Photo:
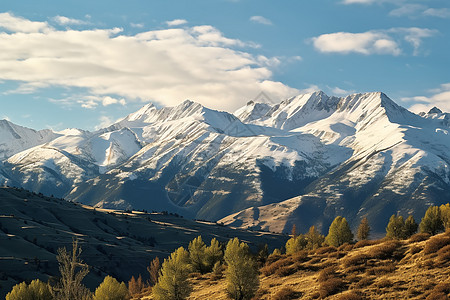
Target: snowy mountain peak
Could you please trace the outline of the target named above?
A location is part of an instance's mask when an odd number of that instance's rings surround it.
[[[234,114],[237,117],[243,122],[250,122],[261,118],[267,114],[270,110],[272,106],[266,103],[262,103],[251,101],[249,101],[246,106],[244,106],[235,111]]]
[[[151,103],[144,105],[143,107],[134,113],[131,114],[127,116],[124,120],[131,121],[136,121],[140,120],[141,121],[145,121],[145,120],[150,114],[156,110],[156,107]]]
[[[0,159],[6,158],[11,156],[19,152],[38,145],[49,142],[59,136],[59,135],[51,130],[47,129],[42,130],[38,131],[28,128],[20,126],[6,120],[0,120]]]

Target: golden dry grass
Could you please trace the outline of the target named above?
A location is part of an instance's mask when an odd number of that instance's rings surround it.
[[[267,300],[272,299],[410,299],[450,299],[450,248],[447,244],[450,231],[430,238],[418,237],[412,240],[400,241],[383,240],[375,242],[360,243],[357,247],[347,245],[339,249],[324,248],[291,256],[282,255],[271,259],[263,268],[260,278],[260,288],[255,299]],[[223,300],[228,299],[225,292],[226,284],[225,279],[211,280],[211,274],[207,274],[199,278],[191,278],[194,290],[189,299],[208,299]],[[428,253],[432,248],[435,253]]]

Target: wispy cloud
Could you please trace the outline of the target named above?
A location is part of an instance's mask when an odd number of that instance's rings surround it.
[[[280,59],[251,54],[246,49],[258,45],[225,36],[213,26],[204,26],[173,28],[141,32],[135,35],[123,34],[121,29],[97,29],[87,30],[59,29],[43,30],[43,23],[22,34],[8,33],[0,33],[0,44],[5,45],[2,49],[2,60],[0,64],[0,80],[10,80],[20,83],[22,90],[30,91],[48,87],[59,87],[80,89],[94,96],[57,99],[51,101],[67,105],[75,105],[90,109],[105,105],[119,105],[123,103],[122,99],[129,101],[153,101],[166,106],[175,105],[188,98],[217,109],[233,110],[241,106],[243,102],[262,91],[266,92],[278,98],[284,98],[295,94],[299,91],[272,79],[272,69],[278,65]],[[24,24],[33,24],[32,21],[8,15],[8,18],[16,18]],[[23,27],[14,30],[25,32]]]
[[[311,39],[315,48],[319,51],[325,53],[338,53],[342,54],[357,53],[365,55],[380,54],[397,56],[403,53],[401,45],[404,40],[414,47],[413,54],[417,56],[423,39],[435,35],[437,31],[424,28],[410,27],[412,28],[392,28],[388,30],[374,30],[361,33],[357,33],[341,32],[325,34],[315,37]]]
[[[419,12],[423,12],[427,7],[421,4],[404,4],[404,5],[397,7],[399,8],[394,9],[389,12],[389,15],[394,16],[400,17],[401,16],[410,16],[415,15]]]
[[[144,24],[142,23],[130,23],[130,26],[134,28],[140,28],[138,29],[144,28]]]
[[[443,18],[450,18],[450,9],[448,8],[429,8],[424,11],[423,14],[427,16],[431,16]]]
[[[188,23],[188,21],[183,19],[177,19],[170,21],[166,21],[166,24],[169,26],[178,26],[183,25]]]
[[[400,99],[405,102],[415,102],[409,109],[414,112],[418,113],[419,112],[428,112],[431,108],[435,106],[446,112],[450,112],[450,83],[444,83],[446,84],[441,84],[439,88],[435,89],[429,91],[429,95],[425,96],[403,97],[405,98]]]
[[[347,90],[337,87],[333,87],[335,88],[328,88],[330,89],[332,94],[336,96],[346,96],[355,93],[355,91],[353,90]]]
[[[105,128],[113,124],[114,122],[115,121],[111,118],[107,116],[103,115],[104,116],[100,116],[99,120],[99,124],[95,126],[95,130],[98,130],[102,128]]]
[[[57,16],[51,19],[59,25],[64,25],[62,26],[69,25],[85,25],[90,23],[82,20],[81,20],[70,18],[63,16]]]
[[[422,3],[410,3],[413,1],[397,0],[343,0],[342,3],[347,5],[356,4],[363,4],[367,5],[388,3],[398,7],[390,11],[389,15],[397,17],[402,17],[404,16],[417,18],[418,17],[431,17],[450,18],[450,8],[432,8]]]
[[[262,16],[252,16],[250,19],[250,21],[261,24],[268,25],[273,25],[272,21]]]

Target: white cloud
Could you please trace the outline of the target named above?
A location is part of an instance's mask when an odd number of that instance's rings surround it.
[[[32,21],[19,17],[17,17],[10,13],[0,13],[0,27],[12,32],[30,33],[45,32],[49,31],[51,28],[47,22],[36,22]]]
[[[95,126],[95,130],[99,130],[100,129],[105,128],[113,124],[114,122],[114,120],[107,116],[103,116],[105,115],[101,116],[100,116],[99,120],[99,124]]]
[[[64,16],[57,16],[53,18],[53,21],[60,25],[83,25],[88,24],[88,22],[76,19],[69,18]]]
[[[438,8],[440,9],[433,8],[429,8],[424,11],[423,14],[427,16],[431,16],[443,18],[450,18],[450,9],[448,8]]]
[[[310,84],[308,87],[300,90],[301,93],[311,93],[321,90],[319,86],[314,84]]]
[[[419,47],[421,46],[423,38],[427,38],[435,35],[438,32],[435,30],[433,30],[421,28],[398,28],[400,29],[396,29],[400,32],[404,32],[405,34],[404,39],[408,42],[412,44],[414,48],[414,55],[418,55],[419,51]]]
[[[89,109],[93,109],[97,107],[98,103],[95,100],[91,99],[88,99],[84,100],[80,100],[76,101],[80,104],[81,104],[81,107]]]
[[[231,110],[241,106],[243,102],[261,91],[265,91],[278,99],[294,95],[299,91],[271,80],[273,68],[279,63],[279,59],[251,54],[245,51],[246,47],[257,47],[253,44],[226,37],[218,30],[211,26],[196,26],[198,27],[175,28],[143,32],[135,35],[121,35],[121,29],[97,29],[93,30],[53,29],[42,33],[32,32],[19,34],[9,33],[0,33],[0,80],[11,80],[21,83],[20,89],[30,92],[47,87],[66,87],[80,89],[86,94],[95,95],[88,97],[73,97],[51,100],[57,103],[77,105],[90,109],[106,104],[111,105],[114,100],[103,100],[108,96],[117,100],[119,105],[125,103],[121,98],[131,101],[152,101],[165,106],[175,105],[186,99],[191,99],[213,108]]]
[[[417,113],[422,112],[428,112],[431,108],[435,106],[442,110],[446,112],[450,112],[450,83],[444,83],[440,87],[436,89],[430,90],[431,95],[427,96],[405,97],[400,100],[407,102],[414,102],[414,104],[408,108],[412,111]]]
[[[104,106],[108,106],[113,104],[117,104],[118,103],[122,105],[125,105],[126,103],[125,99],[118,99],[108,96],[107,96],[102,99],[102,105]]]
[[[140,28],[138,29],[144,28],[144,24],[142,23],[130,23],[130,26],[134,28]]]
[[[380,54],[392,55],[397,56],[404,52],[401,47],[402,41],[406,41],[414,47],[414,55],[418,55],[421,44],[423,39],[435,35],[437,31],[424,28],[410,27],[412,28],[392,28],[388,30],[375,30],[359,33],[340,32],[321,35],[312,39],[314,47],[321,52],[326,53],[339,53],[343,54],[356,53],[367,55]]]
[[[398,44],[387,35],[381,32],[370,31],[363,33],[356,33],[340,32],[321,35],[312,39],[315,48],[321,52],[328,53],[338,53],[347,54],[353,52],[367,55],[372,54],[382,54],[399,55],[401,51]]]
[[[338,87],[335,87],[331,89],[332,94],[338,96],[346,96],[355,93],[355,91],[353,90],[348,90],[342,89]]]
[[[188,23],[188,21],[183,19],[174,19],[176,20],[168,21],[165,23],[169,26],[178,26],[183,25]]]
[[[261,24],[266,25],[273,25],[272,21],[262,16],[252,16],[250,19],[250,21]]]

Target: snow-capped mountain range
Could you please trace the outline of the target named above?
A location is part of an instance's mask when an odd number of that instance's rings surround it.
[[[249,102],[233,114],[209,109],[197,103],[187,100],[175,107],[158,109],[150,103],[107,128],[94,132],[71,129],[60,132],[36,131],[18,126],[4,120],[0,122],[0,181],[4,184],[13,185],[104,208],[128,208],[176,212],[192,218],[216,220],[235,226],[288,232],[294,223],[300,231],[306,231],[312,224],[325,231],[336,215],[345,216],[355,228],[362,217],[367,216],[375,232],[382,232],[390,215],[397,213],[404,215],[413,214],[417,219],[422,216],[428,205],[446,203],[450,198],[450,160],[449,115],[435,108],[426,113],[417,115],[396,104],[383,93],[356,94],[341,98],[328,96],[321,91],[294,97],[275,104]]]

